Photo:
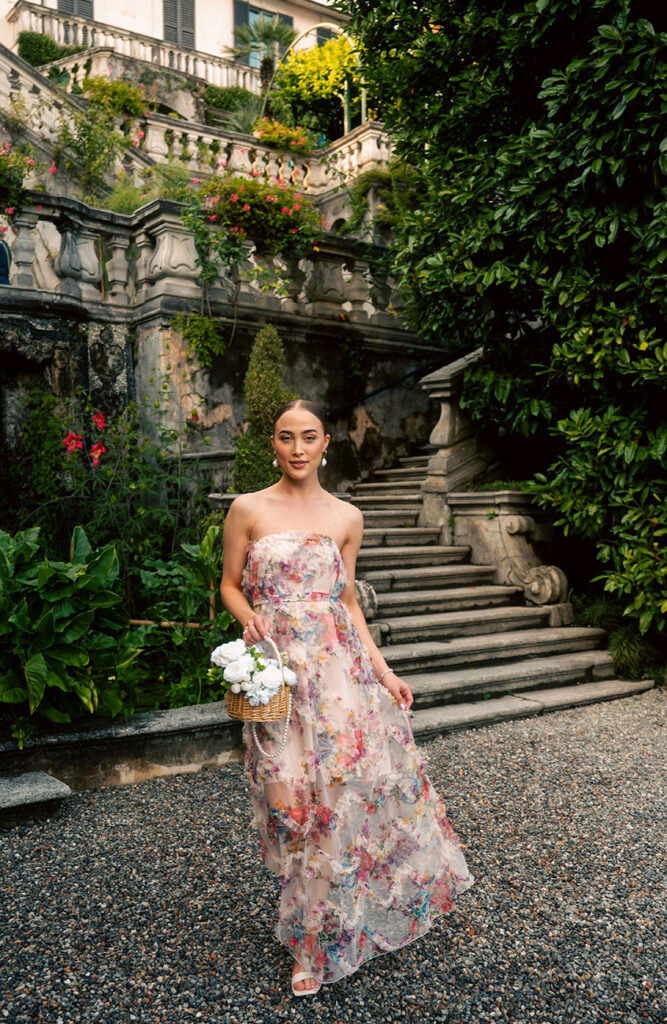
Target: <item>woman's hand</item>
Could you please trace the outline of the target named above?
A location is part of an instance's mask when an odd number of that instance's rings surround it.
[[[246,620],[242,635],[243,639],[248,646],[258,643],[270,632],[270,624],[268,619],[261,615],[254,613]]]
[[[392,671],[385,674],[381,683],[389,692],[394,698],[401,709],[408,712],[414,701],[409,685]]]

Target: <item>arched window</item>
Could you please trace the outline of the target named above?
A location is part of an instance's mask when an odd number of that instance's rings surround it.
[[[195,23],[194,0],[163,0],[164,32],[165,41],[176,43],[189,48],[195,48]]]

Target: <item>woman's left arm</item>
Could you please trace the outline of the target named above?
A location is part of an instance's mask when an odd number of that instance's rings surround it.
[[[413,697],[409,686],[389,666],[372,638],[362,611],[357,601],[355,583],[356,560],[361,543],[363,531],[363,519],[359,510],[355,509],[359,514],[351,518],[348,531],[348,536],[341,550],[348,581],[341,594],[341,599],[349,610],[357,632],[370,657],[371,662],[380,682],[392,695],[402,709],[408,711],[413,703]]]

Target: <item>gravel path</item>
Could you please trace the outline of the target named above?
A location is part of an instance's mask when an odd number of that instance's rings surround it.
[[[423,939],[392,955],[376,958],[349,979],[324,988],[316,998],[294,1000],[289,990],[290,957],[271,936],[277,884],[260,863],[250,823],[241,765],[137,785],[75,794],[52,820],[22,825],[0,835],[0,1021],[30,1024],[145,1024],[317,1022],[324,1024],[396,1024],[403,1021],[540,1024],[632,1024],[663,1021],[667,1012],[667,931],[665,927],[665,731],[667,692],[655,690],[630,698],[454,734],[426,745],[430,777],[441,793],[478,882]]]

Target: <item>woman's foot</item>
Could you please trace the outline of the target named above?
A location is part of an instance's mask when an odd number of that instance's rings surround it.
[[[295,995],[299,996],[314,995],[321,988],[321,983],[314,978],[297,962],[294,965],[292,973],[292,990]]]

